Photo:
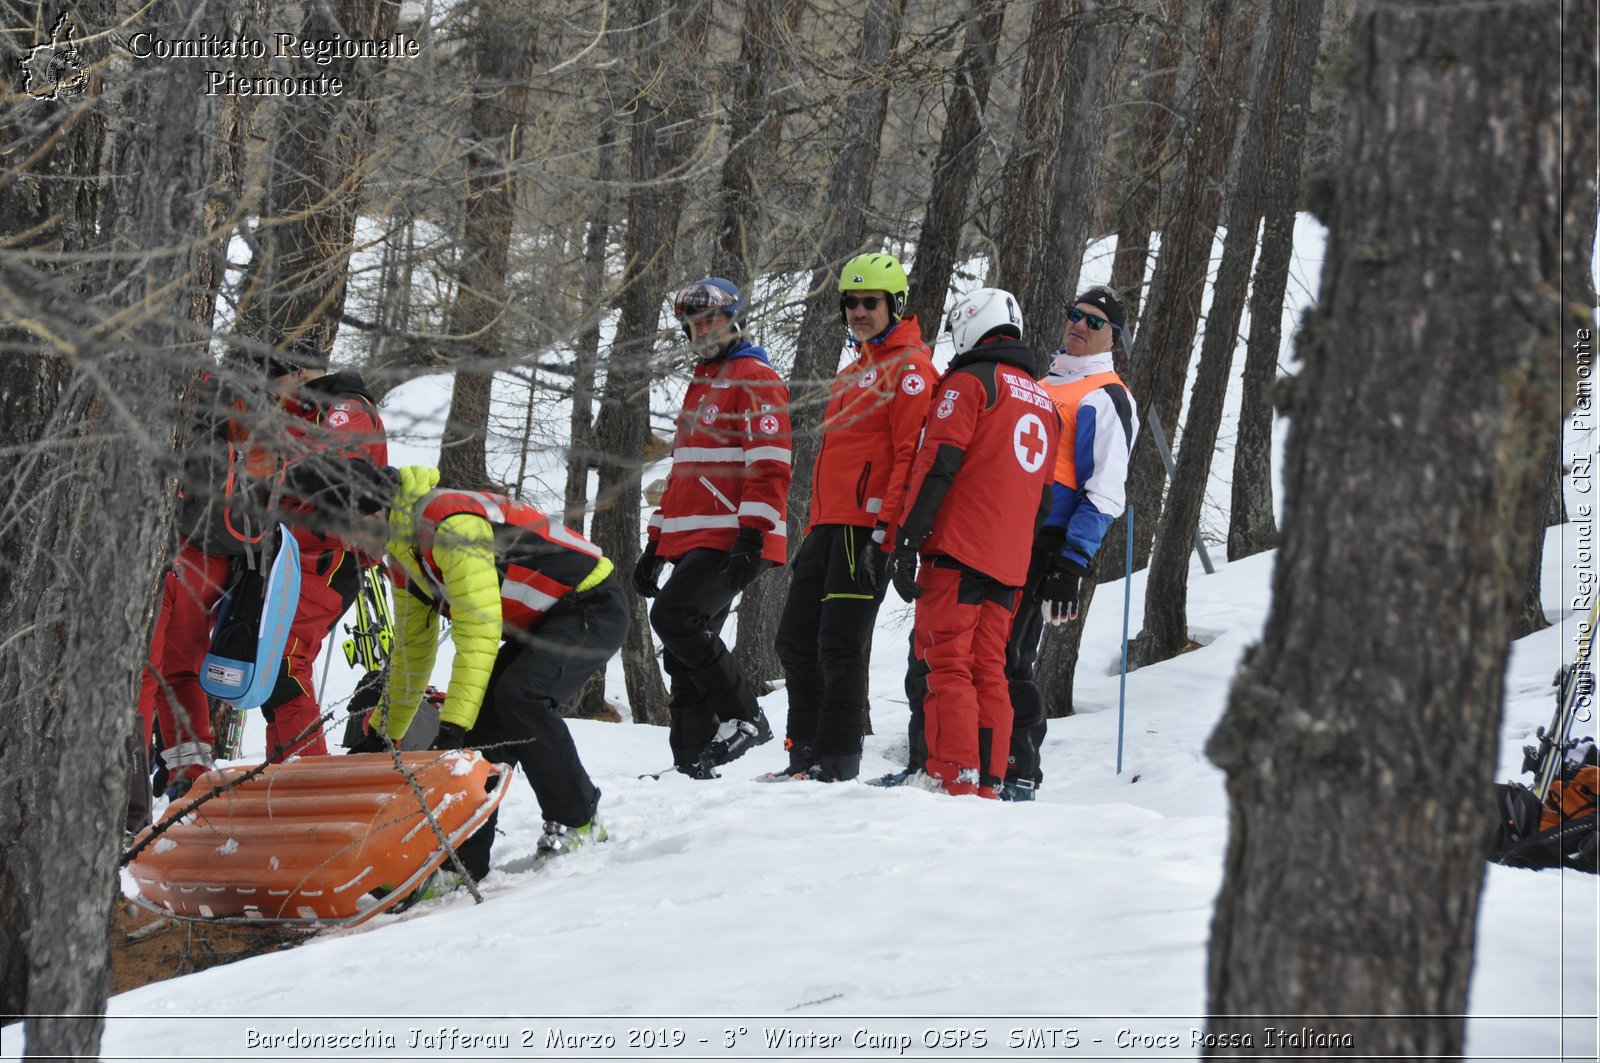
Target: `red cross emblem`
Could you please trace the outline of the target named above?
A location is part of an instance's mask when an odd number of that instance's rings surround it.
[[[1017,459],[1024,471],[1031,473],[1037,471],[1044,464],[1048,443],[1048,439],[1043,423],[1037,415],[1030,412],[1019,419],[1016,425],[1013,436],[1014,448]]]

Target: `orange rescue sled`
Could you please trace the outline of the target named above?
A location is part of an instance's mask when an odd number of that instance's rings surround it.
[[[233,922],[312,927],[356,925],[398,903],[449,857],[420,807],[415,791],[387,753],[303,758],[266,768],[262,774],[206,802],[148,846],[130,863],[143,905],[155,912]],[[443,753],[422,751],[400,754],[453,847],[481,826],[504,796],[514,769],[490,762],[475,750]],[[247,768],[225,768],[197,779],[192,791],[199,794],[248,772]],[[365,895],[379,886],[391,888],[380,900]],[[161,820],[168,823],[186,802],[178,802]]]

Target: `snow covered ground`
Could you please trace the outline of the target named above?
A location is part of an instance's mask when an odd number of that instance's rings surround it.
[[[751,778],[784,762],[777,742],[756,750],[714,782],[636,777],[671,763],[664,729],[631,724],[571,723],[584,760],[599,786],[611,841],[535,869],[531,857],[540,826],[536,803],[522,781],[506,800],[484,905],[459,894],[285,951],[146,987],[112,999],[102,1050],[105,1059],[403,1059],[1198,1058],[1193,1032],[1203,1026],[1207,934],[1228,830],[1223,776],[1202,755],[1243,650],[1258,637],[1268,608],[1272,554],[1192,575],[1190,624],[1203,649],[1128,676],[1122,773],[1117,767],[1122,583],[1104,586],[1088,619],[1073,718],[1055,722],[1043,753],[1047,780],[1037,803],[1013,805],[856,785],[756,784]],[[1479,923],[1466,1047],[1473,1059],[1596,1059],[1600,881],[1591,875],[1489,868]],[[1522,746],[1552,713],[1550,678],[1574,645],[1575,526],[1551,530],[1546,555],[1545,606],[1555,626],[1517,644],[1509,665],[1499,779],[1517,777]],[[890,595],[876,633],[865,778],[901,766],[907,712],[902,684],[911,610]],[[436,377],[411,382],[386,407],[396,464],[432,461],[450,381]],[[532,457],[526,485],[559,485],[558,449]],[[327,672],[325,703],[341,704],[355,680],[340,657]],[[0,1059],[21,1057],[20,1029],[0,1030]],[[781,689],[763,700],[767,715],[781,728],[786,703]],[[1138,632],[1144,576],[1133,577],[1131,631]],[[1314,291],[1320,232],[1302,271]],[[246,754],[264,746],[260,720],[251,719]],[[613,662],[607,691],[621,695],[620,667]]]
[[[1088,621],[1076,717],[1055,723],[1044,752],[1048,781],[1035,804],[1011,805],[858,785],[756,784],[750,778],[783,762],[777,744],[761,747],[713,782],[635,777],[671,763],[662,729],[575,721],[572,730],[600,787],[612,841],[537,869],[529,866],[540,818],[524,783],[508,797],[483,905],[461,894],[283,951],[114,997],[102,1051],[112,1059],[579,1058],[1196,1058],[1189,1031],[1202,1025],[1207,932],[1227,833],[1223,778],[1202,756],[1242,650],[1258,635],[1268,602],[1270,554],[1194,577],[1191,616],[1205,648],[1128,677],[1124,772],[1117,776],[1119,584],[1104,588]],[[1595,1059],[1596,913],[1600,884],[1592,875],[1490,868],[1480,921],[1467,1048],[1474,1059]],[[1516,774],[1522,742],[1550,716],[1550,680],[1577,623],[1553,593],[1545,604],[1559,624],[1518,644],[1510,668],[1500,778]],[[864,776],[895,768],[904,752],[903,654],[910,611],[891,598],[878,629],[871,686],[874,725]],[[1077,1049],[1012,1048],[1028,1029],[1079,1031]],[[838,1034],[837,1046],[768,1049],[762,1032]],[[681,1049],[627,1048],[628,1030],[684,1031]],[[551,1047],[550,1034],[615,1036],[617,1048],[598,1051]],[[1547,583],[1558,588],[1572,542],[1551,531]],[[440,1029],[510,1039],[507,1047],[452,1048]],[[350,1049],[312,1050],[273,1037],[350,1036]],[[1119,1030],[1125,1040],[1175,1037],[1177,1048],[1114,1048]],[[922,1037],[957,1039],[967,1030],[963,1046],[926,1049]],[[763,701],[769,717],[784,718],[781,690]],[[5,1059],[21,1050],[16,1030],[6,1031]],[[723,1049],[723,1029],[735,1030],[736,1048]],[[416,1029],[435,1041],[408,1048]]]

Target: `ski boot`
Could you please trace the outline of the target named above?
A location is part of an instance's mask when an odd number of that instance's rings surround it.
[[[785,738],[784,747],[788,755],[787,765],[779,770],[765,773],[757,777],[757,781],[771,782],[805,778],[814,761],[814,746],[812,742]]]
[[[808,778],[814,781],[830,783],[853,780],[859,775],[861,758],[861,753],[849,754],[824,754],[818,757],[815,763],[806,772]]]
[[[689,770],[678,769],[696,778],[716,778],[715,767],[728,763],[742,756],[754,747],[771,740],[772,732],[763,712],[758,709],[754,720],[729,719],[720,723],[712,739]]]
[[[561,855],[585,846],[605,842],[608,838],[608,833],[597,815],[590,822],[578,827],[572,827],[553,821],[544,821],[543,832],[536,845],[536,858],[546,859]]]
[[[1036,796],[1037,784],[1033,779],[1018,779],[1007,780],[1000,789],[1000,800],[1016,802],[1034,801]]]

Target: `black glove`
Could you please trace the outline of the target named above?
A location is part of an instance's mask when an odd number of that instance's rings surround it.
[[[922,590],[916,583],[917,562],[917,548],[909,543],[903,542],[897,547],[889,558],[887,568],[892,583],[897,594],[906,602],[912,602],[921,596]]]
[[[1034,550],[1049,557],[1062,555],[1065,545],[1065,529],[1060,527],[1043,525],[1037,530],[1034,546]]]
[[[764,542],[764,534],[756,528],[742,527],[725,559],[722,570],[736,591],[741,591],[751,583],[760,572]]]
[[[661,569],[666,562],[657,556],[656,543],[651,540],[635,564],[632,575],[633,587],[642,598],[653,598],[659,591],[658,581]]]
[[[374,728],[368,730],[364,736],[347,750],[349,754],[383,753],[388,751],[388,747],[381,732]]]
[[[1087,570],[1075,562],[1057,554],[1050,557],[1046,574],[1041,584],[1039,596],[1045,620],[1052,625],[1059,625],[1078,618],[1079,591],[1081,580],[1087,574]]]
[[[431,751],[449,751],[462,749],[466,743],[466,733],[464,728],[459,724],[441,721],[438,732],[430,746]]]
[[[875,543],[869,543],[858,557],[855,571],[856,585],[862,593],[875,596],[880,593],[884,585],[884,577],[891,556]]]

